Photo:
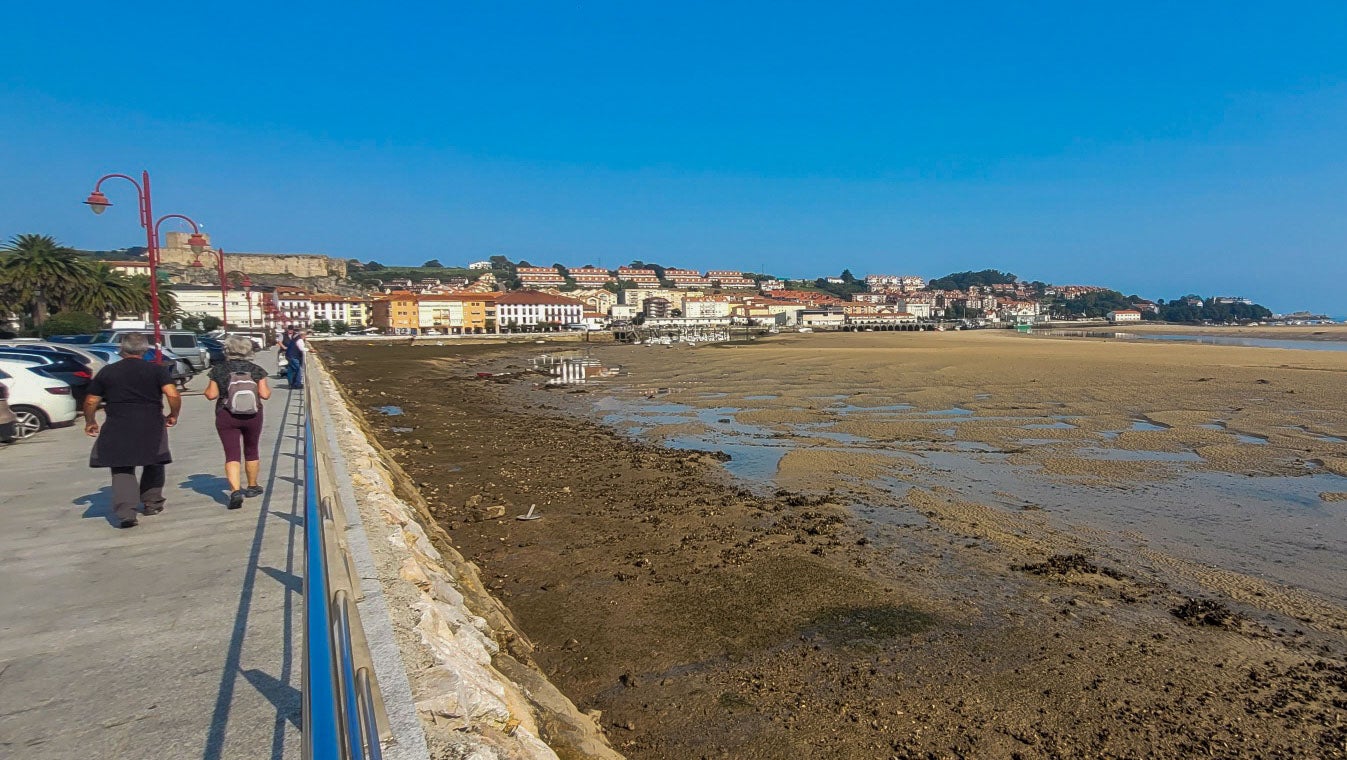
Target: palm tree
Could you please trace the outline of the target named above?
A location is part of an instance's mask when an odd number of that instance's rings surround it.
[[[151,310],[150,280],[148,275],[136,275],[128,278],[133,296],[129,303],[130,307],[125,310],[128,312],[145,313]],[[158,284],[158,291],[160,310],[160,323],[168,325],[174,323],[182,314],[170,284],[162,281]]]
[[[89,275],[89,264],[73,250],[60,245],[51,236],[31,234],[14,236],[0,251],[0,285],[13,293],[21,309],[29,312],[35,324],[41,325],[46,316],[48,303],[54,301],[65,307]]]
[[[95,262],[89,268],[89,275],[80,285],[78,290],[70,299],[70,304],[73,308],[99,315],[109,319],[115,319],[118,313],[141,312],[146,310],[142,305],[142,299],[134,281],[103,262]]]

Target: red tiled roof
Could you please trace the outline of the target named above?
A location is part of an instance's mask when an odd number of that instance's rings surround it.
[[[572,304],[580,305],[583,303],[576,299],[549,293],[534,291],[521,291],[508,292],[496,297],[495,301],[499,304]]]

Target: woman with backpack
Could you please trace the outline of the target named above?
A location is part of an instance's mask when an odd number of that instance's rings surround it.
[[[224,341],[225,362],[212,367],[204,397],[216,401],[216,428],[224,448],[226,462],[225,471],[231,490],[228,509],[241,509],[245,497],[253,497],[263,494],[263,489],[258,483],[260,468],[259,441],[263,424],[262,401],[271,398],[266,371],[250,360],[255,348],[249,338],[235,335]],[[240,469],[246,474],[248,486],[241,489]]]

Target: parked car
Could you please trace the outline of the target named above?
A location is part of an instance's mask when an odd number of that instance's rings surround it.
[[[52,343],[70,344],[79,345],[92,343],[96,340],[94,335],[63,335],[57,336],[49,336],[46,340]]]
[[[195,333],[188,331],[163,331],[161,335],[166,348],[190,364],[194,372],[205,372],[211,367],[209,354]],[[96,336],[95,344],[119,343],[122,336],[132,332],[138,332],[149,334],[148,330],[105,330]]]
[[[212,365],[225,363],[226,359],[223,344],[220,340],[208,337],[203,337],[198,340],[204,348],[208,351]]]
[[[9,407],[17,419],[15,426],[15,439],[25,439],[48,427],[70,425],[77,417],[77,406],[70,386],[63,382],[38,374],[35,365],[0,359],[0,384],[6,385]]]
[[[171,372],[174,381],[180,389],[184,389],[197,373],[189,363],[171,351],[165,349],[164,354],[165,361],[174,363]],[[119,344],[95,344],[87,347],[90,351],[95,351],[110,357],[109,363],[121,360]],[[145,355],[144,360],[155,361],[156,350],[152,347]]]
[[[87,345],[60,344],[34,341],[0,341],[0,348],[10,348],[41,352],[50,355],[62,355],[74,358],[81,363],[89,367],[90,371],[95,373],[107,363],[102,357],[88,349]]]
[[[33,364],[41,374],[66,383],[70,386],[77,402],[82,402],[93,374],[88,365],[77,361],[75,356],[45,353],[5,347],[0,347],[0,359],[5,359]]]

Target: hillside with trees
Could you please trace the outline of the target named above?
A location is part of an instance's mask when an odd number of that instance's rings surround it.
[[[1233,322],[1262,321],[1272,318],[1272,312],[1267,308],[1258,304],[1228,303],[1218,303],[1212,298],[1201,298],[1192,294],[1167,302],[1162,300],[1158,302],[1160,308],[1158,318],[1165,321],[1175,322],[1198,323],[1207,321],[1220,323]]]
[[[991,269],[977,271],[969,271],[953,273],[928,282],[926,290],[965,290],[970,286],[976,285],[981,286],[1007,284],[1015,284],[1019,278],[1013,274]]]
[[[841,283],[830,282],[825,278],[818,278],[814,283],[814,289],[829,293],[845,300],[850,300],[854,294],[869,291],[868,285],[863,280],[857,279],[849,269],[844,269],[839,276]]]

